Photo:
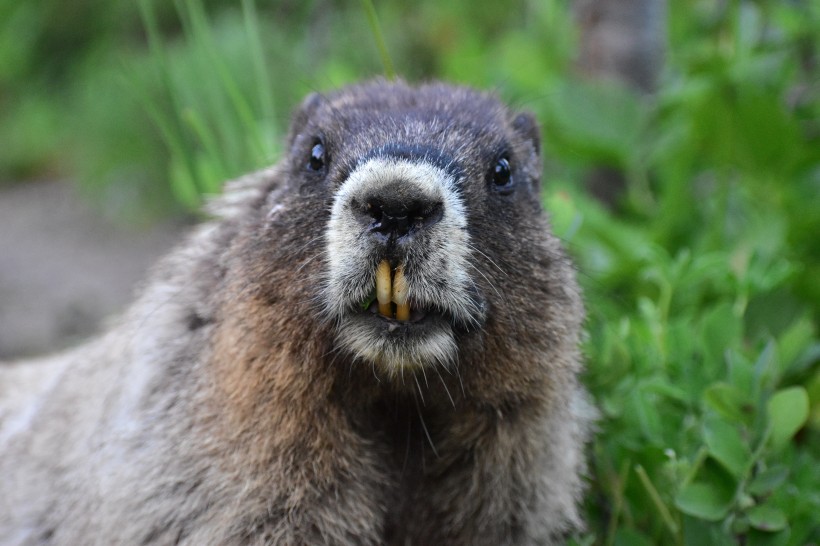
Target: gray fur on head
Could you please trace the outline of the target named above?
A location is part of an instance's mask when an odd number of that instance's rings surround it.
[[[420,86],[377,81],[307,98],[293,118],[286,156],[275,166],[232,183],[210,210],[214,215],[159,265],[137,301],[107,333],[76,349],[39,361],[13,363],[0,368],[0,545],[60,544],[453,545],[556,544],[581,524],[578,509],[591,409],[577,378],[581,368],[578,346],[583,310],[573,268],[550,229],[540,204],[540,143],[533,116],[512,112],[491,95],[438,83]]]

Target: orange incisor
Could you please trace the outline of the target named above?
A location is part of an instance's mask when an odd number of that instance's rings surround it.
[[[378,266],[376,274],[376,295],[378,303],[379,312],[384,316],[401,321],[407,321],[410,317],[410,306],[408,300],[408,285],[401,265],[397,268],[394,275],[388,260],[382,260]],[[395,303],[395,317],[393,310],[393,303]]]

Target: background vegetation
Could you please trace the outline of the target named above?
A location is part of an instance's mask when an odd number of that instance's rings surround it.
[[[584,81],[572,71],[578,36],[565,1],[554,0],[501,2],[456,0],[452,2],[382,0],[376,7],[396,71],[412,80],[435,77],[496,89],[508,101],[536,112],[543,123],[546,149],[545,204],[553,215],[555,229],[577,259],[588,299],[587,382],[603,414],[591,455],[588,532],[574,539],[579,544],[741,544],[800,545],[820,542],[820,339],[817,332],[820,304],[820,4],[809,1],[671,2],[666,66],[657,92],[644,97],[611,83]],[[181,0],[177,4],[96,0],[0,1],[0,184],[60,175],[72,178],[113,215],[141,219],[197,207],[201,194],[219,191],[222,180],[275,161],[291,107],[310,90],[324,90],[383,72],[376,41],[361,3],[285,1],[275,3]],[[588,196],[579,180],[600,165],[624,172],[627,192],[614,209],[605,209]]]

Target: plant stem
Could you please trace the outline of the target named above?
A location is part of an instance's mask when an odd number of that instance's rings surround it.
[[[652,483],[643,467],[638,464],[635,468],[636,473],[649,495],[670,532],[676,537],[678,534],[678,526],[669,510],[661,498],[657,490]]]
[[[371,0],[362,0],[362,6],[367,16],[370,27],[375,39],[381,58],[386,77],[391,80],[396,79],[396,74],[391,59],[387,50],[383,35],[378,21],[378,17],[374,6]]]

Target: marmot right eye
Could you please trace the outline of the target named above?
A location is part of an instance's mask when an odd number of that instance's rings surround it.
[[[308,162],[307,168],[314,171],[320,171],[324,168],[326,163],[325,156],[325,150],[324,145],[320,142],[316,142],[312,148]]]
[[[495,185],[500,188],[504,188],[509,187],[512,181],[511,171],[509,161],[506,157],[501,157],[494,166],[492,172],[492,180]]]

